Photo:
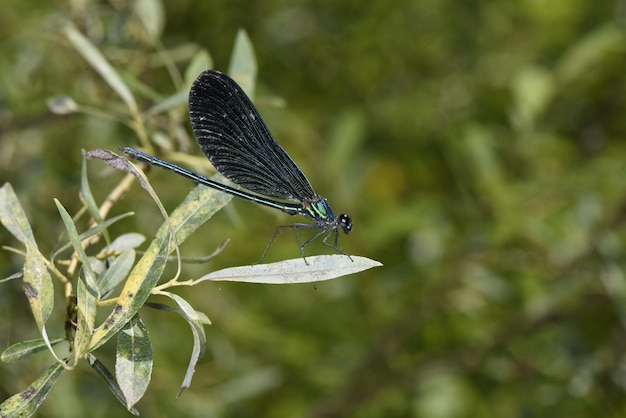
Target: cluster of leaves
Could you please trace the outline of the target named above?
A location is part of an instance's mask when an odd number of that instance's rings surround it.
[[[145,306],[179,313],[191,326],[194,341],[192,354],[179,394],[189,386],[197,362],[204,351],[206,342],[204,326],[211,323],[206,315],[194,309],[188,301],[167,289],[178,286],[192,286],[207,280],[226,280],[253,283],[299,283],[326,280],[370,268],[380,264],[361,257],[329,256],[309,257],[306,263],[300,259],[270,264],[223,269],[194,280],[179,281],[180,267],[179,246],[201,225],[229,202],[230,196],[202,186],[195,187],[177,208],[168,215],[141,170],[113,152],[102,150],[84,152],[81,186],[79,196],[83,206],[74,217],[55,198],[55,203],[65,228],[65,238],[48,259],[40,251],[24,210],[9,182],[0,187],[0,221],[9,232],[24,245],[25,249],[5,248],[24,256],[24,270],[4,280],[23,278],[25,292],[42,338],[13,344],[2,353],[2,360],[10,363],[48,349],[55,361],[25,390],[0,404],[0,415],[5,416],[25,416],[33,414],[46,397],[63,371],[74,369],[83,358],[102,377],[117,399],[132,413],[139,414],[134,406],[144,394],[150,381],[152,369],[152,348],[148,333],[139,316],[139,309]],[[185,88],[147,111],[141,111],[131,91],[112,66],[89,40],[69,24],[64,30],[67,39],[101,76],[127,106],[130,125],[137,134],[138,140],[150,146],[144,122],[156,114],[180,105],[186,96]],[[108,231],[112,225],[134,214],[130,212],[106,219],[111,207],[130,186],[135,178],[156,202],[165,220],[137,262],[137,248],[146,240],[143,235],[131,231],[111,240]],[[128,174],[100,207],[96,204],[87,176],[86,159],[98,159]],[[255,73],[254,57],[247,37],[240,32],[231,68],[250,92],[253,86]],[[54,308],[55,280],[63,286],[65,297],[65,338],[48,336],[46,324]],[[111,373],[95,354],[96,350],[117,335],[115,374]],[[69,97],[58,97],[50,101],[52,111],[63,114],[83,110]],[[172,252],[178,254],[179,268],[175,277],[158,285]],[[211,65],[207,55],[201,52],[189,65],[187,74],[191,77]],[[147,302],[149,295],[162,295],[172,300],[175,307]],[[76,222],[87,215],[91,219],[87,231],[80,232]],[[97,311],[114,306],[100,324],[96,322]],[[68,341],[69,350],[60,355],[59,344]],[[87,250],[103,242],[95,255],[88,255]],[[222,246],[202,261],[207,261],[221,251]]]

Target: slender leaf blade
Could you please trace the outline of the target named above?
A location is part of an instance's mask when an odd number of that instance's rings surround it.
[[[5,349],[0,356],[0,360],[7,363],[15,362],[42,351],[46,350],[48,347],[45,340],[40,338],[31,340],[22,341],[12,345]],[[55,345],[66,340],[63,338],[56,338],[49,341],[51,346]]]
[[[253,46],[251,41],[245,30],[239,29],[235,42],[234,48],[229,66],[228,73],[242,88],[249,97],[254,97],[255,87],[255,83],[257,76],[257,64]]]
[[[87,171],[86,157],[82,154],[81,173],[81,185],[79,195],[82,201],[86,206],[91,216],[95,219],[97,223],[102,223],[104,220],[101,215],[98,207],[92,194],[88,178]]]
[[[76,301],[77,315],[77,323],[74,344],[74,351],[76,362],[86,353],[91,342],[97,310],[96,305],[96,295],[91,292],[86,284],[82,274],[77,283]]]
[[[306,283],[324,281],[359,272],[375,267],[382,266],[380,262],[363,257],[355,256],[349,257],[342,255],[321,255],[323,256],[307,257],[307,265],[302,258],[281,261],[274,263],[228,268],[216,271],[199,278],[196,282],[207,280],[218,281],[233,281],[249,283],[283,284]]]
[[[99,278],[99,282],[100,292],[103,298],[107,297],[112,292],[114,288],[126,278],[131,270],[135,260],[136,254],[134,249],[130,248],[122,252],[113,262],[105,272]]]
[[[189,88],[192,84],[195,79],[205,70],[213,68],[213,62],[211,57],[209,53],[206,49],[200,49],[192,58],[186,68],[184,77],[185,85]]]
[[[117,93],[130,109],[132,113],[137,113],[138,107],[133,95],[115,69],[111,65],[97,48],[81,33],[71,25],[67,25],[64,30],[66,37],[77,51],[100,75],[111,88]]]
[[[52,280],[46,264],[46,260],[37,249],[28,242],[27,245],[27,251],[24,264],[24,291],[31,308],[34,318],[40,331],[42,331],[54,307],[54,292]]]
[[[0,416],[5,417],[25,417],[33,415],[41,404],[46,398],[61,374],[64,370],[63,364],[56,362],[47,368],[37,380],[36,380],[24,391],[12,396],[0,404]]]
[[[180,396],[184,390],[190,386],[197,362],[204,352],[206,347],[206,336],[203,325],[209,320],[205,315],[197,311],[183,298],[173,293],[165,292],[165,295],[171,298],[176,304],[180,313],[190,325],[192,331],[194,343],[191,358],[182,384],[177,396]]]
[[[150,381],[153,362],[151,345],[148,331],[137,314],[119,331],[118,336],[116,362],[116,375],[119,386],[126,400],[126,407],[130,410],[141,398],[144,394]]]
[[[147,33],[149,40],[153,45],[157,44],[161,36],[165,23],[165,13],[163,3],[159,0],[137,0],[132,3],[133,10]]]
[[[146,239],[144,235],[138,233],[129,233],[123,234],[114,239],[111,244],[104,248],[100,253],[100,255],[110,254],[115,253],[121,253],[129,249],[134,249],[140,246]]]
[[[117,381],[111,372],[107,369],[105,365],[98,360],[93,354],[87,354],[86,358],[92,368],[102,377],[109,388],[120,403],[126,407],[127,403],[123,393],[119,386]],[[133,407],[128,409],[133,415],[138,416],[139,414],[138,410]]]
[[[69,239],[72,244],[82,263],[85,275],[85,284],[88,286],[89,290],[99,298],[98,289],[95,273],[82,245],[81,239],[72,218],[62,205],[57,199],[53,199],[55,203],[67,230]]]
[[[9,232],[22,243],[28,241],[36,245],[34,236],[27,217],[24,210],[19,201],[10,183],[6,182],[0,189],[0,221]]]

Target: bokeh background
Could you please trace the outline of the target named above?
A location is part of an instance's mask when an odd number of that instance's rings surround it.
[[[255,50],[258,66],[256,102],[271,130],[337,212],[350,213],[354,231],[339,242],[347,252],[380,260],[384,267],[317,285],[278,286],[208,283],[176,291],[211,318],[207,351],[196,369],[192,387],[175,400],[192,349],[191,332],[180,316],[147,309],[140,311],[151,336],[155,360],[151,386],[137,407],[143,416],[212,417],[487,417],[622,417],[626,415],[626,282],[624,277],[626,225],[626,2],[569,0],[461,1],[435,0],[385,2],[325,1],[159,0],[64,1],[4,0],[0,20],[0,181],[11,182],[27,212],[42,252],[51,251],[64,228],[52,199],[57,197],[72,214],[79,210],[81,150],[138,144],[134,131],[108,116],[127,111],[118,97],[70,45],[60,29],[68,20],[90,39],[126,79],[144,110],[177,91],[164,63],[169,60],[183,73],[195,53],[206,48],[216,68],[227,71],[237,33],[245,29]],[[235,200],[182,246],[183,256],[206,256],[226,237],[232,241],[211,264],[184,266],[183,278],[194,278],[219,268],[256,262],[276,226],[293,221],[288,216]],[[127,413],[87,364],[64,375],[38,413],[46,417],[102,417]],[[19,281],[0,284],[0,343],[3,347],[38,335]],[[149,197],[137,187],[113,208],[112,216],[132,209],[137,215],[112,229],[112,235],[136,230],[150,238],[162,220]],[[0,399],[25,389],[52,360],[45,353],[16,364],[0,364]],[[194,143],[174,140],[191,134],[183,105],[176,125],[155,122],[150,133],[159,145],[201,156]],[[193,186],[168,172],[150,171],[150,179],[168,209],[173,209]],[[103,200],[123,176],[92,160],[88,165],[95,197]],[[48,99],[63,94],[95,112],[59,116],[48,112]],[[292,236],[284,233],[270,250],[269,262],[299,256]],[[5,277],[22,268],[20,256],[0,252],[0,276]],[[48,326],[62,334],[64,314],[60,287],[58,305]],[[113,343],[96,352],[100,360],[113,369]],[[140,23],[139,16],[163,17],[149,34]],[[19,245],[5,229],[0,229],[1,245]],[[324,252],[323,246],[310,246],[309,253]]]

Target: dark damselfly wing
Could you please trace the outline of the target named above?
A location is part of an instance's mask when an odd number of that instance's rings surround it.
[[[280,199],[302,201],[315,197],[315,193],[309,181],[291,158],[275,140],[252,103],[241,88],[228,76],[218,71],[210,70],[202,73],[192,85],[189,96],[189,110],[193,131],[201,148],[216,170],[234,183],[255,193]]]

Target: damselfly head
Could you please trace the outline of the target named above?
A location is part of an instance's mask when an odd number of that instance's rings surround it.
[[[345,234],[347,234],[351,231],[352,227],[352,222],[350,217],[346,214],[340,214],[338,218],[338,224],[342,229]]]

